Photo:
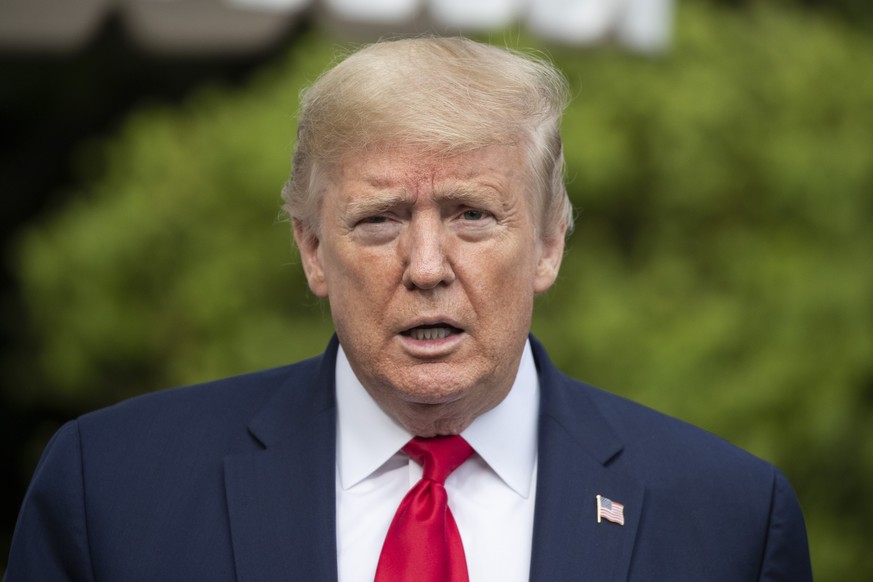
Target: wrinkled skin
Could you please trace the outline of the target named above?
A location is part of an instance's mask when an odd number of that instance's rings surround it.
[[[504,398],[512,386],[530,326],[534,296],[549,289],[557,275],[563,252],[563,226],[545,237],[537,235],[528,177],[520,146],[495,145],[451,158],[436,158],[398,149],[348,154],[334,172],[321,201],[318,225],[311,229],[295,222],[295,235],[311,291],[329,301],[336,332],[357,377],[385,411],[415,435],[456,434]]]

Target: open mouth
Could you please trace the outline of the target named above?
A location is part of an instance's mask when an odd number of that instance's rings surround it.
[[[432,324],[417,326],[402,332],[403,335],[419,341],[430,340],[439,340],[444,339],[452,335],[461,333],[462,330],[444,323]]]

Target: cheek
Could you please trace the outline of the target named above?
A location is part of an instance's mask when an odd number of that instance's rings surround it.
[[[346,246],[334,246],[325,252],[325,277],[332,306],[347,312],[366,310],[384,302],[390,295],[392,289],[398,285],[398,265],[394,254],[383,250],[377,251]]]
[[[481,256],[471,253],[467,255],[468,259],[464,264],[464,278],[467,282],[466,286],[480,316],[492,320],[494,329],[503,331],[515,328],[520,324],[525,325],[529,320],[533,305],[534,292],[533,287],[535,266],[529,252],[511,252],[505,247],[484,252]]]
[[[467,256],[475,256],[474,262],[477,270],[483,280],[487,280],[490,288],[497,293],[507,295],[525,295],[533,285],[534,275],[536,265],[533,249],[525,246],[526,241],[509,239],[499,241],[494,245],[475,255],[471,253]]]

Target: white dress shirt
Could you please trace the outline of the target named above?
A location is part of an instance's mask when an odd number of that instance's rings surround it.
[[[462,434],[476,452],[471,458],[448,477],[446,484],[450,508],[458,526],[465,550],[470,582],[525,582],[529,577],[536,479],[539,384],[529,342],[524,350],[515,382],[510,392],[499,405],[477,418]],[[383,411],[356,378],[341,347],[337,355],[336,380],[338,416],[336,492],[338,564],[339,582],[372,582],[388,528],[403,497],[421,477],[423,468],[400,450],[413,436]]]

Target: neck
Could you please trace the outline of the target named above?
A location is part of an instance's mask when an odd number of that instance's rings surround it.
[[[374,399],[385,412],[412,434],[425,438],[435,436],[460,434],[478,417],[498,405],[506,396],[511,388],[511,384],[507,389],[489,394],[490,398],[482,402],[470,402],[470,398],[463,398],[449,402],[435,404],[401,401],[382,398],[377,394],[370,392]]]

